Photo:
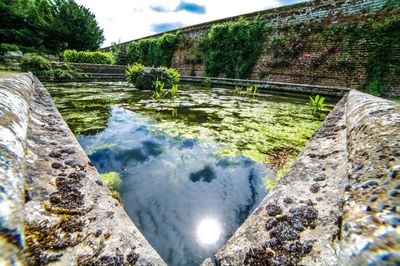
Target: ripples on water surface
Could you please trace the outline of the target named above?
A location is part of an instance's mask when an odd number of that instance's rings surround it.
[[[262,94],[254,98],[232,96],[232,90],[222,89],[203,90],[199,88],[181,86],[180,97],[174,101],[167,100],[158,102],[149,100],[150,92],[139,91],[120,83],[91,83],[81,84],[68,83],[64,84],[46,84],[54,99],[57,106],[100,173],[113,171],[120,173],[123,183],[120,193],[127,213],[152,245],[169,265],[198,265],[207,257],[214,254],[243,222],[266,194],[264,182],[274,174],[265,167],[263,162],[275,151],[281,148],[289,148],[295,151],[291,156],[295,156],[322,121],[310,115],[306,98],[280,97]]]

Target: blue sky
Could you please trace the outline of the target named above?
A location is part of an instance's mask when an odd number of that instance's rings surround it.
[[[77,3],[89,8],[96,16],[97,21],[104,30],[104,34],[106,39],[102,46],[107,46],[114,42],[123,42],[142,37],[169,30],[222,18],[266,9],[306,1],[304,0],[238,0],[234,1],[208,0],[115,0],[111,1],[107,0],[76,0]]]

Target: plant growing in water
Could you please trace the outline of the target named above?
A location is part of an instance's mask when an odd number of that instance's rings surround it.
[[[254,97],[257,91],[257,87],[255,86],[250,86],[246,88],[246,97],[250,96],[252,93],[253,97]]]
[[[211,78],[209,77],[205,77],[202,83],[203,87],[207,88],[208,89],[212,88],[211,87]]]
[[[320,113],[325,106],[324,102],[325,100],[325,98],[321,96],[317,95],[314,98],[310,96],[310,105],[311,111],[313,115],[318,116],[320,115]]]
[[[243,92],[243,87],[241,86],[236,86],[234,91],[233,94],[233,95],[237,96],[241,96]]]
[[[164,90],[165,84],[164,82],[158,80],[158,78],[154,81],[152,86],[154,90],[154,91],[151,97],[152,98],[157,100],[162,98],[168,94],[168,91]]]
[[[135,84],[136,79],[139,72],[143,67],[143,65],[138,63],[135,64],[131,66],[128,66],[125,73],[126,75],[127,82],[131,84]]]
[[[172,100],[176,98],[175,97],[179,96],[178,95],[178,85],[176,84],[174,84],[171,89],[171,98]]]

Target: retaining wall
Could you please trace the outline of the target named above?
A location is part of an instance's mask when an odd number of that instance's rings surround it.
[[[214,257],[206,260],[202,265],[364,265],[367,261],[394,265],[400,261],[399,247],[400,193],[399,173],[400,169],[400,105],[395,103],[352,90],[337,105],[325,120],[288,172],[268,194],[253,213]],[[0,76],[0,207],[0,262],[4,264],[16,263],[72,265],[166,265],[157,253],[147,242],[123,210],[118,200],[114,199],[54,105],[50,96],[37,79],[30,74]]]

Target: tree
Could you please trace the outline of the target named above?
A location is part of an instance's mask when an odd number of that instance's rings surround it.
[[[103,31],[99,26],[93,13],[88,9],[77,4],[72,0],[0,0],[0,40],[4,43],[14,43],[24,47],[32,47],[38,50],[55,53],[66,49],[89,50],[94,50],[98,48],[104,40]]]

